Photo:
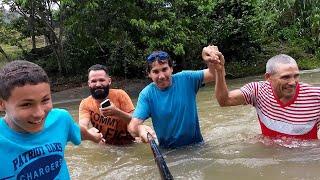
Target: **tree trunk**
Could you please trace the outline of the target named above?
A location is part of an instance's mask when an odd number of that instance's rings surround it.
[[[64,55],[62,43],[62,34],[60,38],[59,38],[55,31],[55,28],[53,22],[52,14],[50,9],[49,9],[45,12],[38,12],[40,17],[39,20],[40,20],[46,25],[46,29],[48,34],[46,35],[48,39],[52,49],[55,54],[58,67],[59,75],[66,73],[67,69],[67,68],[64,61]],[[60,20],[60,24],[62,25],[63,24]]]
[[[33,0],[31,0],[31,10],[30,21],[31,33],[32,45],[32,49],[36,49],[36,45],[35,34],[35,28],[34,21],[35,23],[34,16],[35,9],[34,8],[34,4]]]
[[[65,7],[63,4],[60,8],[60,14],[59,21],[60,21],[59,23],[60,27],[59,25],[59,30],[58,43],[57,41],[58,45],[58,48],[61,59],[62,65],[63,63],[64,71],[65,73],[69,73],[68,70],[68,68],[65,60],[64,47],[63,41],[64,29],[65,31],[64,26],[65,9]]]
[[[56,58],[58,65],[58,72],[59,72],[58,76],[62,76],[63,72],[62,71],[62,66],[60,52],[58,52],[57,48],[53,48],[53,50],[56,56]]]

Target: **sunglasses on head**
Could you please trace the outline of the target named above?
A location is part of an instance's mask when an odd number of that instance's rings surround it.
[[[159,51],[155,52],[151,54],[147,57],[147,62],[152,62],[156,60],[157,59],[161,60],[165,60],[169,59],[169,54],[166,52],[162,51]]]

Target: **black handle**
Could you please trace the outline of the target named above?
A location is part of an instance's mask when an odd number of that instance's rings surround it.
[[[148,131],[147,136],[147,137],[149,141],[150,146],[154,156],[155,162],[157,165],[162,179],[165,180],[173,180],[173,177],[170,172],[169,168],[168,168],[166,163],[158,147],[158,146],[155,141],[152,137],[150,133]],[[151,139],[149,139],[149,136],[151,136]]]

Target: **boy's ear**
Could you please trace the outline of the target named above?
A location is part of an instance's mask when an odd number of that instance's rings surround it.
[[[0,111],[5,111],[5,109],[4,100],[2,99],[0,99]]]

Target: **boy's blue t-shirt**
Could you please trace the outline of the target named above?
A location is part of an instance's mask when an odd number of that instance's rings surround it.
[[[64,156],[64,151],[68,141],[71,141],[72,143],[77,145],[81,143],[81,135],[79,126],[74,121],[70,114],[66,110],[58,109],[53,109],[49,112],[45,121],[44,128],[40,132],[34,133],[20,133],[10,129],[2,117],[0,120],[0,164],[0,179],[70,179],[68,170]]]
[[[147,86],[140,92],[136,108],[133,114],[134,118],[145,120],[151,117],[152,119],[153,126],[157,135],[160,146],[166,148],[174,148],[195,143],[202,142],[203,140],[200,130],[196,102],[196,95],[203,82],[204,73],[202,69],[198,71],[183,71],[172,76],[172,85],[164,90],[160,90],[155,83],[152,83]]]

